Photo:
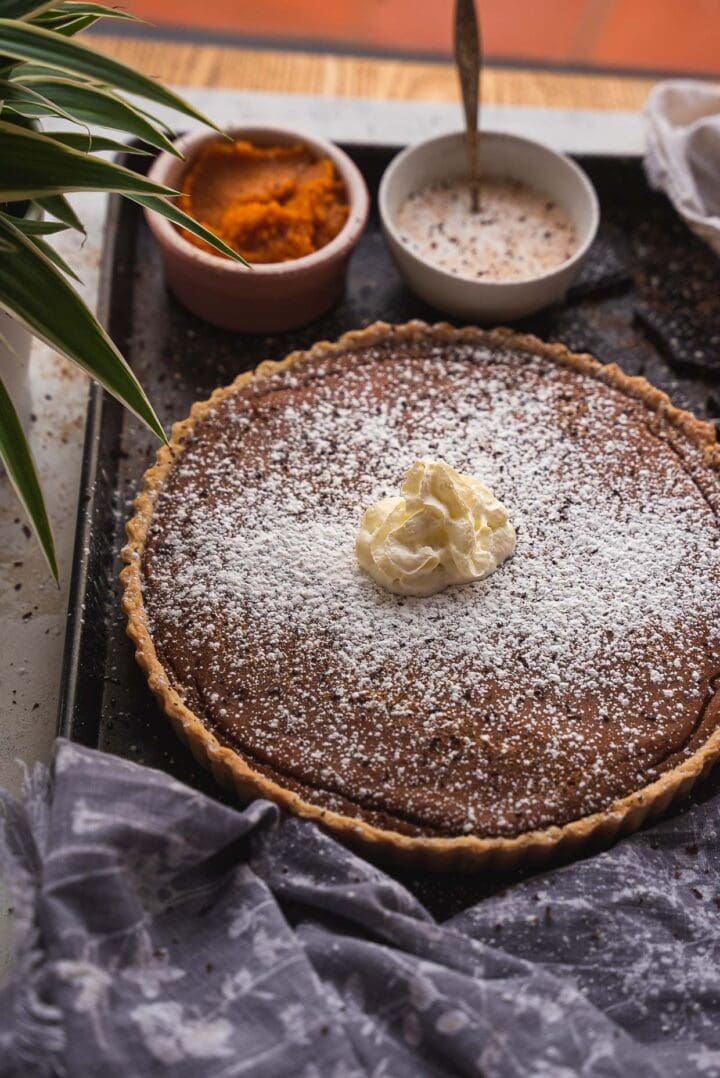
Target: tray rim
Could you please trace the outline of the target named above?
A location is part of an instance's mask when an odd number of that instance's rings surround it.
[[[91,380],[88,392],[71,566],[71,576],[68,596],[65,638],[62,659],[56,726],[56,735],[77,741],[75,717],[79,695],[80,656],[83,645],[83,628],[88,587],[88,566],[95,508],[97,500],[102,419],[107,393],[97,381]],[[121,195],[108,196],[103,226],[103,241],[95,316],[105,329],[109,321],[113,289],[113,273],[119,233],[118,225],[123,207]],[[126,163],[129,154],[117,154],[112,158],[119,163]],[[100,727],[99,712],[93,724],[98,736]],[[97,744],[97,735],[91,744]]]

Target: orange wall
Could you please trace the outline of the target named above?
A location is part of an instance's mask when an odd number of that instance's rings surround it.
[[[486,55],[544,62],[646,69],[693,70],[720,73],[720,0],[482,0],[479,4]],[[127,9],[160,26],[193,28],[243,37],[317,43],[396,52],[450,53],[453,0],[264,0],[255,3],[239,0],[126,0]]]

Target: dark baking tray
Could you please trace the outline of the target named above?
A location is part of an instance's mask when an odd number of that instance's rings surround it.
[[[585,158],[581,162],[599,190],[603,224],[582,279],[566,303],[523,325],[546,339],[559,339],[575,350],[589,350],[604,361],[616,361],[630,373],[642,373],[703,419],[719,411],[714,383],[720,380],[720,263],[680,222],[663,196],[649,191],[638,159]],[[178,741],[157,706],[135,662],[119,605],[119,557],[131,501],[158,446],[146,430],[95,384],[90,392],[58,726],[59,733],[76,741],[169,771],[176,777],[220,798],[225,796]],[[438,315],[406,290],[385,248],[375,210],[353,258],[345,298],[330,314],[298,332],[256,338],[212,328],[185,311],[167,292],[156,247],[138,207],[114,197],[109,202],[99,300],[99,316],[144,385],[165,427],[188,413],[191,404],[259,362],[381,319],[399,323],[417,317],[437,321]],[[508,878],[474,880],[404,874],[403,878],[438,916],[446,916],[508,882]],[[345,147],[362,170],[374,197],[380,176],[396,150],[368,146]],[[122,163],[138,169],[138,157],[129,157]]]

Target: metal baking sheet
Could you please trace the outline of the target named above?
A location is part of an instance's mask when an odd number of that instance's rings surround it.
[[[664,197],[649,190],[638,159],[591,157],[579,159],[596,185],[602,206],[602,227],[583,276],[564,304],[518,326],[620,365],[631,374],[641,373],[703,419],[720,414],[720,334],[720,262],[681,223]],[[177,739],[158,708],[135,661],[119,605],[119,555],[132,500],[157,448],[150,434],[95,384],[90,393],[58,726],[60,735],[162,769],[216,797],[226,797]],[[417,317],[432,321],[442,317],[406,290],[386,250],[375,211],[352,260],[346,293],[339,305],[323,318],[298,332],[254,337],[212,328],[183,309],[166,290],[158,253],[138,206],[113,198],[109,202],[98,313],[146,389],[166,427],[187,414],[192,403],[267,358],[275,358],[380,319],[398,323]],[[469,879],[403,874],[403,879],[438,916],[449,915],[510,882],[508,877]],[[361,169],[374,197],[381,174],[396,151],[385,146],[345,147]],[[137,169],[139,158],[129,157],[122,163]]]

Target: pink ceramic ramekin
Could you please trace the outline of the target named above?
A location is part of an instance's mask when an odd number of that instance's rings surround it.
[[[193,313],[213,324],[232,330],[261,333],[294,329],[313,321],[335,303],[343,292],[349,258],[366,224],[369,206],[369,195],[362,175],[350,158],[334,144],[314,136],[282,128],[234,126],[227,129],[229,135],[260,145],[306,144],[318,157],[328,157],[333,161],[347,189],[350,211],[344,227],[331,242],[309,255],[287,262],[255,265],[249,268],[198,248],[186,240],[175,226],[155,212],[146,211],[147,221],[159,245],[169,286],[178,299]],[[161,153],[150,168],[149,177],[154,181],[178,190],[190,162],[202,143],[222,137],[199,130],[179,139],[174,143],[184,158],[180,160],[167,153]]]

